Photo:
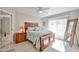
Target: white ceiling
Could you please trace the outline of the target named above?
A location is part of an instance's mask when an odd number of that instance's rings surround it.
[[[47,11],[45,12],[40,14],[38,11],[38,8],[36,7],[17,7],[13,9],[16,9],[14,10],[22,13],[23,13],[27,15],[33,16],[36,17],[44,17],[53,15],[65,12],[74,10],[79,9],[78,7],[50,7],[47,9],[43,11]],[[44,8],[45,8],[45,7],[44,6]]]

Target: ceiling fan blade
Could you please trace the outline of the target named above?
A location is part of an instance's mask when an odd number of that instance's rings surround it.
[[[37,7],[37,12],[41,14],[42,13],[47,13],[49,12],[45,11],[49,9],[49,7]]]
[[[49,13],[47,11],[43,11],[43,13]]]

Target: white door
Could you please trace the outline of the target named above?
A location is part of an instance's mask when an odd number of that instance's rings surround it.
[[[12,33],[11,32],[11,26],[12,28],[11,23],[11,16],[9,15],[3,15],[5,16],[1,16],[0,23],[0,32],[1,36],[0,34],[1,38],[0,41],[1,39],[1,47],[5,47],[9,45],[8,44],[13,40],[10,38]],[[4,50],[3,48],[2,50]]]

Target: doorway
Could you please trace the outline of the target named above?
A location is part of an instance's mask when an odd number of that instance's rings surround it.
[[[7,49],[8,49],[10,44],[12,40],[12,38],[10,38],[12,33],[11,29],[12,31],[12,24],[11,26],[12,21],[11,23],[12,19],[11,21],[11,15],[7,13],[2,10],[0,10],[0,14],[1,12],[0,17],[0,51],[7,51]]]

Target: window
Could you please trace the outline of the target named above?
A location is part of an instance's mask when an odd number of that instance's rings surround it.
[[[60,38],[63,39],[64,38],[65,28],[66,30],[67,19],[58,19],[54,20],[49,20],[48,23],[48,30],[53,31],[51,32],[55,33],[56,38]]]

